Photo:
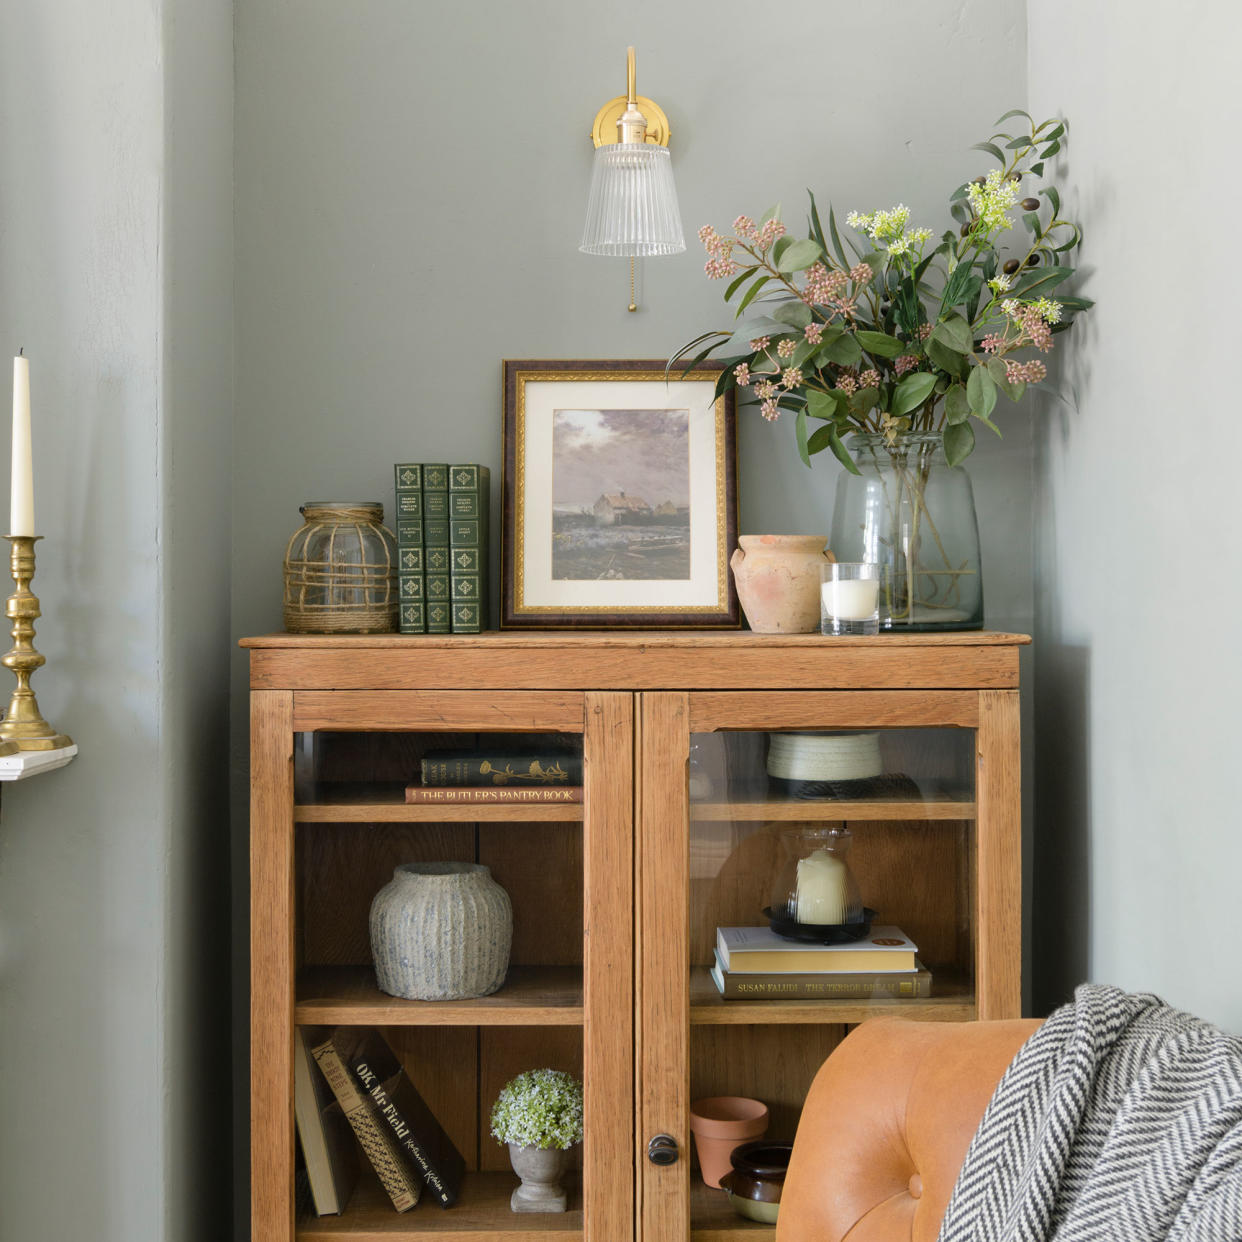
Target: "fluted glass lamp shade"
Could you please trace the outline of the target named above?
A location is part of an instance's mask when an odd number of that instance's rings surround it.
[[[642,257],[680,253],[686,250],[668,148],[649,142],[622,142],[596,147],[587,214],[580,250],[588,254],[627,257]]]

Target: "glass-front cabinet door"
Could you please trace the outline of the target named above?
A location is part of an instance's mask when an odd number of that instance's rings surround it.
[[[693,1103],[737,1096],[767,1106],[766,1140],[792,1142],[805,1096],[820,1065],[853,1025],[878,1014],[933,1021],[1019,1016],[1019,896],[1017,691],[899,691],[648,693],[640,696],[638,972],[640,1233],[643,1242],[774,1237],[773,1226],[739,1216],[725,1191],[707,1183],[690,1120]],[[758,1107],[716,1103],[697,1110],[708,1116]]]
[[[633,1027],[633,695],[625,693],[368,690],[364,691],[257,691],[252,697],[252,1025],[253,1237],[268,1242],[433,1238],[633,1239]],[[417,1206],[398,1213],[383,1182],[359,1153],[334,1209],[318,1215],[314,1197],[295,1194],[316,1154],[294,1136],[300,1058],[330,1038],[349,1049],[377,1032],[465,1162],[458,1200],[445,1211],[426,1187]],[[498,989],[475,999],[410,999],[381,988],[369,922],[373,901],[400,868],[483,863],[513,909],[510,960]],[[510,1155],[491,1135],[491,1109],[504,1083],[525,1070],[567,1070],[585,1082],[585,1139],[571,1150],[567,1212],[533,1215],[513,1213]],[[460,948],[460,929],[437,940],[428,904],[409,909],[417,953],[446,956]],[[424,974],[433,988],[437,962],[405,961],[394,938],[389,969]],[[473,888],[466,896],[466,939],[488,912]]]

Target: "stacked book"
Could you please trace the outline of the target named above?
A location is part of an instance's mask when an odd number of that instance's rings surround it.
[[[916,956],[917,946],[899,929],[892,926],[875,926],[867,937],[850,943],[827,945],[788,940],[779,936],[768,927],[719,927],[711,978],[724,999],[838,999],[842,1000],[927,998],[931,992],[931,976]]]
[[[334,1029],[298,1027],[295,1054],[295,1119],[314,1209],[318,1215],[340,1215],[345,1209],[356,1182],[360,1151],[374,1169],[397,1212],[407,1211],[418,1202],[424,1190],[442,1207],[452,1207],[459,1195],[465,1167],[463,1158],[436,1119],[382,1035],[373,1029],[338,1027]]]
[[[399,628],[401,633],[477,633],[486,627],[489,573],[488,540],[490,505],[490,469],[479,464],[399,463],[394,466],[398,548]]]
[[[470,750],[434,750],[426,752],[420,763],[420,781],[405,788],[406,803],[577,803],[583,800],[583,766],[581,753],[565,749],[548,751]]]

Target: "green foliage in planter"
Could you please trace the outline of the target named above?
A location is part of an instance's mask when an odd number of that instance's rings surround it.
[[[569,1073],[546,1068],[521,1073],[502,1089],[491,1112],[491,1132],[498,1142],[534,1147],[567,1149],[583,1139],[583,1099],[581,1083]]]

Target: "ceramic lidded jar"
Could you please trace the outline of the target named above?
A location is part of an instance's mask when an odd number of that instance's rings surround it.
[[[836,559],[826,549],[827,535],[742,535],[730,561],[740,601],[751,630],[760,633],[801,633],[818,632],[820,625],[820,566]]]
[[[396,868],[391,882],[376,894],[370,911],[370,934],[378,987],[389,995],[418,1000],[458,1000],[490,995],[502,986],[508,967],[513,925],[511,900],[485,865],[455,862],[407,863]]]

